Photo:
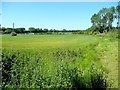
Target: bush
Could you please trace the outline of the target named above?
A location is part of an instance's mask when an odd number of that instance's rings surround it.
[[[95,47],[96,44],[92,45],[91,46],[90,44],[91,48],[87,48],[88,51],[82,51],[84,50],[80,48],[77,50],[61,50],[59,49],[53,52],[51,52],[45,55],[52,57],[49,64],[49,60],[45,58],[43,53],[37,51],[33,53],[29,53],[28,51],[16,50],[10,50],[2,49],[2,87],[5,88],[73,88],[77,89],[82,88],[107,88],[107,84],[106,79],[102,70],[97,67],[99,65],[92,64],[92,61],[90,60],[94,60],[96,57],[91,54],[87,54],[90,49],[94,47]],[[77,66],[78,61],[80,63],[80,67],[79,65]],[[89,57],[92,55],[94,57]]]
[[[13,36],[17,36],[17,33],[15,32],[11,32],[12,37]]]

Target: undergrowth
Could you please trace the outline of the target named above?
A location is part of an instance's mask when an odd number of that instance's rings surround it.
[[[97,60],[98,60],[95,48],[98,43],[94,43],[96,44],[90,44],[89,46],[85,46],[77,49],[72,50],[72,49],[65,50],[57,49],[54,51],[48,52],[46,53],[41,51],[41,53],[39,50],[35,52],[33,50],[32,54],[26,51],[27,52],[25,52],[21,50],[9,50],[3,49],[2,52],[2,87],[5,88],[77,88],[75,89],[82,88],[99,88],[106,89],[109,85],[107,81],[106,80],[106,75],[99,64],[98,65]]]

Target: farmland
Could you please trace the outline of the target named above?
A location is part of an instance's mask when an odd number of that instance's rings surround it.
[[[75,35],[71,34],[61,35],[30,35],[18,34],[17,36],[5,35],[2,36],[2,49],[3,71],[3,87],[12,88],[69,88],[101,88],[105,88],[109,87],[116,88],[118,87],[118,43],[117,39],[114,40],[107,37],[88,35],[77,34]]]

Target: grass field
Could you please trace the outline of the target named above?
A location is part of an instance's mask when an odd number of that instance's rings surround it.
[[[117,88],[118,86],[118,41],[103,37],[94,36],[90,35],[74,35],[70,34],[68,35],[26,35],[18,34],[17,36],[5,35],[2,36],[2,47],[3,69],[3,75],[4,73],[3,82],[3,87],[25,88],[47,88],[74,87],[79,88],[77,87],[86,88],[97,88],[95,87],[104,88],[108,87]]]
[[[81,35],[19,35],[16,37],[12,37],[9,35],[4,35],[2,41],[3,39],[3,49],[4,47],[6,48],[21,49],[39,49],[37,48],[41,49],[46,48],[44,49],[59,48],[79,48],[80,46],[81,45],[87,43],[95,42],[99,39],[96,39],[95,37],[84,35],[79,36]],[[89,38],[91,39],[88,39]]]

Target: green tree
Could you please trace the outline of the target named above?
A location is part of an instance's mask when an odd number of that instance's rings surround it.
[[[45,27],[43,31],[45,32],[48,32],[48,29],[46,28]]]
[[[10,34],[13,30],[13,28],[7,28],[5,31],[6,34]]]
[[[62,32],[66,32],[68,30],[64,29],[63,28]]]
[[[118,20],[117,25],[117,27],[120,27],[120,6],[119,4],[116,8],[116,19]]]
[[[7,28],[3,27],[1,28],[4,33],[6,30],[6,29]]]
[[[40,27],[39,32],[43,32],[42,27],[41,29]]]
[[[112,24],[114,20],[115,9],[116,8],[112,7],[110,8],[109,8],[107,13],[106,14],[108,25],[109,28],[112,28]]]
[[[35,32],[37,30],[33,27],[30,27],[29,30],[31,33]]]
[[[103,8],[96,14],[92,15],[91,20],[92,25],[95,27],[96,27],[97,30],[94,29],[94,31],[100,31],[98,32],[103,33],[107,28],[107,31],[110,31],[108,30],[112,28],[112,24],[114,20],[115,14],[115,7],[110,7],[112,8]]]
[[[24,33],[25,32],[25,28],[16,28],[13,30],[17,33]]]

